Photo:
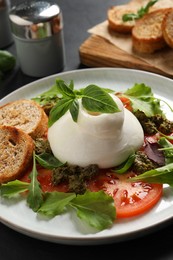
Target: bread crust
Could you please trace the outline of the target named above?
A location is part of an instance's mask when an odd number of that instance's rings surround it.
[[[109,8],[107,14],[108,20],[108,24],[109,28],[116,32],[123,33],[131,33],[132,29],[133,28],[135,24],[135,20],[124,22],[122,18],[124,14],[135,13],[136,13],[138,9],[137,6],[131,5],[120,5],[116,6],[113,6]]]
[[[132,45],[134,50],[140,53],[153,53],[158,50],[159,50],[166,46],[166,44],[162,31],[162,23],[165,16],[170,9],[171,8],[167,8],[163,9],[159,9],[147,14],[140,19],[136,21],[136,23],[132,30]]]
[[[35,147],[33,139],[26,133],[23,131],[13,126],[6,126],[0,125],[0,183],[4,183],[20,178],[26,171],[30,165],[32,161],[33,156],[33,152]]]
[[[173,8],[171,8],[167,13],[164,18],[162,24],[162,28],[163,36],[165,40],[169,47],[173,48]]]
[[[48,127],[48,117],[41,106],[33,100],[22,99],[16,101],[10,102],[0,107],[0,125],[5,125],[14,126],[22,130],[28,134],[34,139],[44,136],[46,134]]]

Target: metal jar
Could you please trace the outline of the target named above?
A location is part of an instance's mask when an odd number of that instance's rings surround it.
[[[12,7],[9,16],[10,19],[12,32],[16,47],[17,55],[21,68],[24,74],[35,77],[42,77],[57,73],[63,70],[65,63],[65,51],[64,47],[63,24],[63,20],[62,13],[59,7],[54,0],[32,1],[28,0],[23,2],[18,5]]]
[[[0,49],[3,48],[5,48],[10,45],[13,41],[13,39],[10,26],[9,17],[10,4],[9,0],[0,0]]]

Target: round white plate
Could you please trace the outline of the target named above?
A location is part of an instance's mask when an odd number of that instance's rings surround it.
[[[168,222],[173,216],[173,190],[169,187],[165,186],[163,196],[160,202],[151,210],[147,213],[138,217],[116,221],[112,228],[96,233],[95,233],[89,228],[82,226],[72,215],[67,213],[52,219],[46,219],[40,218],[27,206],[25,201],[21,200],[19,201],[5,200],[1,198],[0,205],[0,222],[17,231],[32,237],[39,239],[63,244],[76,245],[88,245],[101,244],[122,241],[140,236],[157,228]],[[119,91],[132,87],[136,83],[144,83],[152,88],[154,94],[168,102],[173,107],[172,97],[173,89],[173,80],[151,73],[136,70],[112,68],[100,68],[96,69],[89,69],[66,72],[44,78],[31,83],[11,93],[0,101],[0,105],[4,104],[10,101],[23,98],[31,98],[47,90],[55,83],[55,79],[58,77],[69,83],[70,79],[74,81],[75,88],[82,88],[92,83],[104,88],[110,88]],[[173,119],[173,114],[168,113],[169,117]]]

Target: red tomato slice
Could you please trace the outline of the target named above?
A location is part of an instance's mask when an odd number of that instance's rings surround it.
[[[43,191],[44,192],[54,192],[52,191],[67,192],[68,190],[68,185],[66,184],[61,184],[54,186],[52,183],[52,171],[50,170],[39,167],[38,166],[37,172],[38,170],[38,176],[37,178],[40,184]],[[26,182],[30,182],[29,175],[31,171],[29,171],[19,180]]]
[[[111,171],[107,172],[105,171],[94,180],[89,183],[89,190],[94,191],[104,190],[107,194],[111,195],[114,199],[116,210],[117,218],[126,218],[136,216],[144,213],[151,209],[160,199],[162,195],[163,189],[163,184],[152,184],[141,182],[127,182],[127,179],[134,175],[134,173],[130,173],[119,175],[121,174],[112,173]]]
[[[122,95],[124,94],[120,93],[116,93],[116,94],[119,98],[123,104],[125,108],[126,108],[130,111],[133,111],[132,105],[130,99],[129,99],[126,97]]]
[[[67,192],[68,190],[68,186],[65,184],[61,184],[54,186],[52,183],[52,172],[51,170],[40,168],[42,169],[38,169],[38,181],[39,181],[43,191],[46,192],[54,192],[52,191]]]
[[[136,216],[144,213],[151,209],[160,199],[162,195],[163,189],[163,184],[152,184],[141,182],[128,182],[127,179],[135,175],[131,172],[126,174],[120,174],[112,173],[111,170],[101,170],[99,175],[92,180],[88,183],[88,187],[91,191],[95,192],[101,190],[105,191],[105,192],[113,197],[115,203],[116,211],[117,218],[126,218]],[[38,179],[43,191],[46,192],[58,191],[61,192],[68,192],[68,184],[60,184],[56,186],[53,186],[52,181],[52,174],[51,170],[44,169],[42,168],[38,168]],[[28,176],[28,171],[20,180],[29,182],[30,180]]]

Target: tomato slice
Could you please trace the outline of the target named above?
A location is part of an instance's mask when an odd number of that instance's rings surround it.
[[[110,169],[110,171],[106,171],[101,174],[96,178],[89,183],[89,190],[94,191],[104,190],[107,194],[111,195],[114,199],[116,210],[117,218],[126,218],[136,216],[144,213],[151,209],[160,199],[162,195],[163,189],[163,184],[152,184],[141,182],[128,182],[127,179],[135,175],[131,172],[125,174],[121,174],[112,173]]]
[[[116,94],[119,98],[123,104],[125,108],[126,108],[130,111],[133,111],[132,105],[130,99],[126,98],[128,97],[123,96],[123,94],[119,92],[120,93],[116,93]]]
[[[61,184],[54,186],[52,183],[52,171],[47,169],[41,168],[43,167],[38,167],[37,172],[38,170],[38,176],[37,178],[44,193],[45,192],[51,192],[55,191],[62,192],[68,192],[68,185],[66,184]],[[26,182],[30,182],[30,180],[29,175],[31,171],[29,171],[19,180]]]
[[[136,216],[144,213],[151,209],[160,199],[162,195],[163,189],[163,184],[151,184],[138,181],[139,182],[127,182],[128,178],[136,175],[132,172],[124,174],[117,174],[112,172],[110,168],[106,170],[100,170],[100,174],[93,179],[88,183],[88,187],[91,191],[95,192],[101,190],[113,197],[116,209],[116,218],[126,218]],[[52,174],[51,170],[44,169],[42,168],[38,168],[38,179],[42,188],[43,192],[50,192],[55,191],[64,192],[68,192],[68,184],[60,184],[56,186],[53,186],[52,181]],[[28,176],[28,171],[20,180],[29,182],[30,180]]]

